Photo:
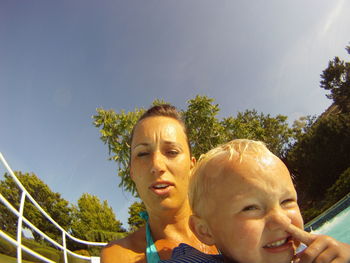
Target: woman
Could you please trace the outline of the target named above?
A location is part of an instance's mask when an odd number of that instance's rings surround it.
[[[103,249],[101,255],[102,263],[123,262],[144,262],[151,263],[156,262],[160,259],[169,259],[173,249],[181,243],[186,243],[206,253],[217,253],[217,249],[202,244],[194,235],[188,227],[188,218],[191,213],[187,198],[187,194],[190,172],[195,163],[195,159],[191,155],[186,128],[177,110],[172,105],[160,105],[151,108],[143,114],[134,127],[131,136],[130,175],[135,184],[140,197],[145,204],[148,215],[148,220],[146,225],[125,238],[112,242]]]

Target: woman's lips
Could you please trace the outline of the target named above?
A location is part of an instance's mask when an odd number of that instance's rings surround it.
[[[157,195],[163,196],[161,195],[167,195],[171,190],[174,185],[173,183],[166,181],[160,181],[152,184],[149,188],[150,189]]]

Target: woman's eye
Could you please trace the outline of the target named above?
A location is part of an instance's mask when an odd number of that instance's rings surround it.
[[[166,152],[168,153],[168,154],[172,156],[176,156],[180,153],[176,150],[170,150]]]
[[[145,156],[149,154],[148,152],[139,152],[138,154],[137,152],[137,157],[141,157]]]

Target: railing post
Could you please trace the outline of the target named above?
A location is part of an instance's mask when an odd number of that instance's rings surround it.
[[[18,244],[17,249],[17,262],[20,263],[22,262],[22,242],[21,244],[22,237],[23,219],[23,213],[25,200],[26,194],[24,191],[22,191],[20,205],[19,210],[19,214],[17,226],[17,240]]]
[[[66,242],[66,234],[63,230],[62,232],[62,237],[63,245],[62,243],[64,250],[63,248],[64,256],[64,262],[67,263],[68,263],[67,251]]]

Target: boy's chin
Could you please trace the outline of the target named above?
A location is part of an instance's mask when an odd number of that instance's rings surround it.
[[[225,257],[224,258],[224,263],[240,263],[238,261]]]
[[[288,253],[283,255],[267,257],[262,258],[258,259],[255,260],[251,258],[250,260],[246,261],[243,260],[242,262],[228,257],[224,256],[224,263],[288,263],[293,262],[294,256],[294,254],[291,250],[289,254]]]

